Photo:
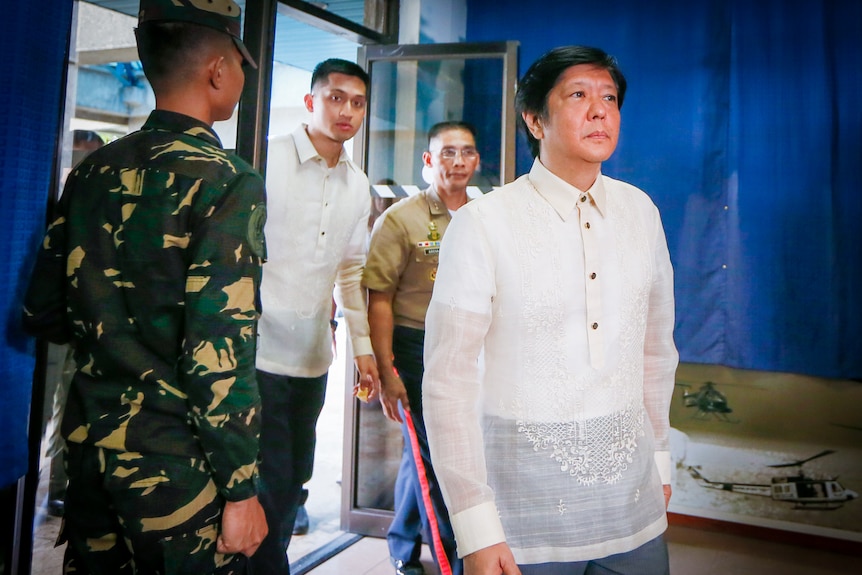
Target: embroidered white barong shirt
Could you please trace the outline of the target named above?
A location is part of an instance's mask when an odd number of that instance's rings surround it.
[[[269,373],[299,377],[317,377],[327,372],[332,361],[331,329],[330,322],[333,292],[346,320],[354,356],[372,354],[364,293],[360,284],[366,256],[367,226],[371,201],[367,176],[352,162],[343,149],[336,166],[329,168],[308,137],[304,124],[289,135],[270,138],[266,178],[268,219],[264,229],[267,239],[267,260],[263,267],[261,287],[262,314],[258,324],[259,338],[256,367]]]
[[[647,195],[633,186],[600,174],[591,189],[582,192],[551,173],[536,159],[529,174],[464,206],[456,213],[443,240],[437,277],[426,321],[423,405],[434,467],[450,513],[460,556],[506,540],[519,564],[582,561],[632,550],[660,535],[667,526],[662,485],[670,482],[669,408],[678,356],[673,340],[674,314],[673,273],[659,212]]]

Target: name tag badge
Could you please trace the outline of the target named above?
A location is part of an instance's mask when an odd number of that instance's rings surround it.
[[[429,241],[417,242],[417,247],[421,249],[425,255],[438,255],[439,253],[441,241],[437,240],[435,241]]]

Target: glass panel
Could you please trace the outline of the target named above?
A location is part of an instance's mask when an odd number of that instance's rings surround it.
[[[473,177],[471,194],[483,193],[502,182],[502,140],[504,115],[502,109],[507,84],[505,62],[502,55],[466,58],[462,53],[443,57],[406,57],[389,60],[372,60],[369,64],[372,83],[367,130],[366,170],[371,184],[390,184],[390,188],[377,188],[372,192],[378,212],[388,204],[428,186],[422,175],[422,154],[427,148],[427,132],[436,122],[456,120],[469,122],[477,129],[477,143],[481,156],[481,166]],[[355,402],[358,407],[354,414],[356,422],[354,496],[349,530],[368,534],[384,533],[391,518],[385,511],[393,511],[393,491],[401,457],[403,443],[399,426],[385,419],[378,401],[368,405]]]
[[[271,114],[284,107],[300,107],[304,110],[302,96],[309,91],[311,72],[317,63],[328,58],[336,57],[355,62],[358,45],[352,42],[296,20],[277,12],[276,21],[276,31],[274,43],[273,84],[271,102]],[[275,118],[271,116],[270,127],[270,135],[292,131],[296,122],[286,119],[287,129]],[[283,131],[273,132],[273,127]]]
[[[400,185],[428,186],[422,176],[422,153],[427,147],[427,131],[437,122],[453,120],[467,121],[477,129],[477,143],[481,156],[481,164],[470,184],[485,188],[500,185],[500,148],[501,119],[500,110],[503,92],[503,60],[498,58],[466,59],[455,58],[442,60],[374,62],[370,106],[367,173],[372,183],[390,182]]]
[[[382,33],[383,22],[382,13],[385,9],[385,0],[327,0],[325,1],[305,1],[299,2],[325,11],[360,25]]]

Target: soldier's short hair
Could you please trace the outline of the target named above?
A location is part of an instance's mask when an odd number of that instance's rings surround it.
[[[429,147],[432,140],[440,134],[440,133],[451,130],[462,130],[471,134],[474,140],[477,140],[477,133],[475,127],[470,123],[463,121],[447,121],[439,122],[433,125],[428,132],[427,137]]]
[[[311,92],[314,92],[316,86],[328,81],[329,75],[336,73],[357,77],[362,80],[365,86],[367,92],[370,88],[370,82],[368,74],[356,63],[337,58],[332,58],[323,61],[317,64],[312,73],[311,84],[310,83]]]
[[[139,56],[144,72],[154,91],[158,92],[183,80],[197,67],[203,64],[214,49],[223,50],[234,50],[233,42],[230,36],[213,28],[188,22],[148,22],[140,23],[135,31]]]

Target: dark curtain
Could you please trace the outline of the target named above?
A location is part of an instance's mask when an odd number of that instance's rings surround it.
[[[603,166],[604,173],[642,187],[661,209],[675,269],[677,310],[676,339],[683,361],[842,378],[862,379],[862,145],[862,1],[828,1],[746,0],[571,2],[529,4],[513,0],[468,0],[468,41],[520,40],[520,74],[545,51],[558,45],[582,44],[600,47],[617,57],[630,85],[622,112],[622,136],[615,156]],[[531,159],[522,137],[518,147],[518,174],[528,171]]]
[[[46,0],[38,2],[22,1],[4,3],[0,27],[0,87],[0,212],[0,251],[4,256],[0,265],[0,299],[3,335],[0,351],[0,417],[3,431],[0,435],[0,488],[7,486],[25,474],[27,465],[27,431],[34,363],[34,343],[20,331],[21,298],[39,238],[44,231],[47,204],[61,113],[66,51],[71,23],[72,3],[67,0]]]

